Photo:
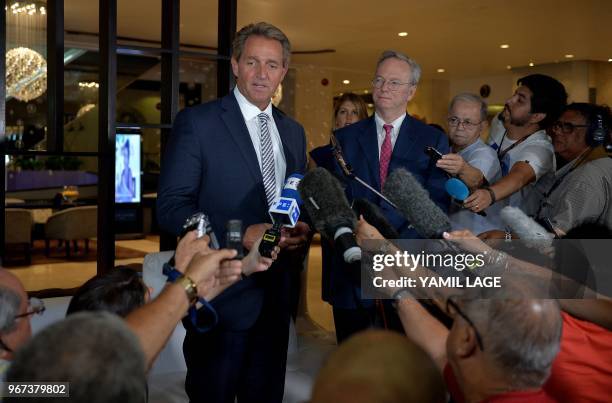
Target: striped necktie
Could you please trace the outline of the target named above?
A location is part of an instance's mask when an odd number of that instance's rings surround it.
[[[261,165],[263,181],[268,206],[272,205],[276,198],[276,189],[275,164],[271,137],[268,123],[269,117],[267,114],[262,112],[258,116],[260,136],[260,143]]]

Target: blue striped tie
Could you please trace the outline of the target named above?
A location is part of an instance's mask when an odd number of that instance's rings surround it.
[[[260,134],[261,167],[264,187],[268,204],[270,206],[272,205],[276,198],[275,164],[272,143],[268,124],[269,116],[263,112],[258,115]]]

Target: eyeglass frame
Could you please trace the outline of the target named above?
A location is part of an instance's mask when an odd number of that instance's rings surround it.
[[[450,314],[449,305],[455,310],[455,312],[461,316],[474,330],[478,346],[479,346],[482,352],[484,349],[482,338],[480,334],[473,321],[459,308],[458,304],[449,297],[446,302],[446,312]]]
[[[417,84],[412,81],[410,82],[403,82],[394,79],[388,80],[380,76],[375,76],[371,82],[372,86],[377,89],[382,89],[387,82],[387,87],[390,91],[395,92],[400,89],[402,85],[406,85],[413,86]],[[379,86],[375,83],[380,80],[382,80]]]
[[[447,118],[447,123],[452,127],[460,127],[462,124],[464,130],[472,130],[474,129],[478,126],[483,123],[483,120],[477,123],[472,122],[468,120],[462,120],[455,116],[452,116]],[[454,125],[451,121],[452,120],[453,120],[453,119],[457,121]]]
[[[558,120],[552,124],[551,128],[556,131],[558,128],[562,134],[569,134],[573,133],[576,129],[577,128],[587,128],[590,126],[586,124],[580,125],[574,124],[570,122],[563,122],[560,120]],[[565,129],[569,126],[571,128],[569,131]]]
[[[44,301],[40,299],[35,297],[28,298],[28,309],[25,313],[19,314],[14,316],[14,320],[21,318],[27,317],[36,314],[42,314],[46,309],[45,304],[44,306]],[[2,339],[2,335],[0,335],[0,349],[4,350],[10,353],[14,352]]]
[[[15,319],[26,317],[37,314],[42,314],[46,309],[45,304],[44,306],[44,301],[38,298],[32,297],[28,299],[28,311],[22,314],[15,315],[14,318]],[[32,303],[35,302],[35,304]]]

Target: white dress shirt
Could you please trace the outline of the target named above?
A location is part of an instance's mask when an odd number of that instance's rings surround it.
[[[377,135],[378,145],[378,149],[379,157],[380,159],[380,151],[386,135],[383,125],[388,124],[375,112],[375,119]],[[391,133],[391,137],[392,151],[399,135],[400,128],[407,114],[403,114],[397,119],[390,123],[393,127]]]
[[[281,190],[284,184],[286,169],[286,161],[279,132],[275,124],[272,112],[272,103],[270,102],[265,110],[261,110],[244,97],[236,86],[233,90],[249,133],[259,164],[261,170],[262,168],[260,144],[260,137],[258,115],[262,112],[266,113],[269,117],[268,126],[271,137],[275,164],[276,198],[280,197]]]

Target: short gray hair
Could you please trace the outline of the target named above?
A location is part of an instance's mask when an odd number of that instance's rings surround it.
[[[75,314],[44,329],[18,351],[5,379],[11,382],[70,382],[70,396],[72,401],[94,403],[119,402],[141,402],[145,400],[146,379],[145,374],[145,358],[138,340],[121,319],[113,314],[102,312],[85,312]]]
[[[470,93],[460,93],[453,98],[450,104],[449,109],[449,114],[457,102],[466,102],[476,104],[478,104],[480,108],[480,115],[481,121],[485,121],[487,118],[488,107],[486,102],[482,98],[477,95]]]
[[[232,56],[237,60],[239,60],[244,49],[245,43],[250,36],[261,36],[270,39],[277,40],[281,44],[283,51],[283,66],[287,67],[289,64],[291,52],[291,46],[288,38],[280,29],[271,24],[264,22],[257,22],[259,23],[250,24],[240,29],[235,36],[232,46]]]
[[[15,317],[18,313],[22,301],[20,295],[10,288],[0,285],[0,335],[9,333],[13,331],[16,325]]]
[[[485,353],[507,374],[514,388],[521,389],[540,387],[548,378],[552,364],[559,350],[562,326],[562,320],[558,304],[553,300],[543,300],[524,298],[519,291],[515,296],[510,298],[470,299],[462,301],[462,306],[466,315],[474,322],[474,326],[481,332]],[[538,305],[536,310],[534,304]]]
[[[395,58],[401,60],[405,62],[409,65],[411,70],[412,84],[417,85],[420,79],[421,75],[421,67],[416,61],[405,54],[401,52],[393,50],[385,50],[381,55],[377,63],[376,68],[377,68],[386,60],[391,58]]]

